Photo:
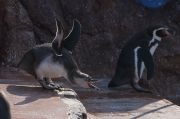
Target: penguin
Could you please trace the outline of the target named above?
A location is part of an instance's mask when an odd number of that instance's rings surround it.
[[[131,85],[136,91],[150,93],[152,92],[148,89],[144,88],[139,85],[139,82],[142,77],[145,67],[147,71],[147,80],[151,80],[153,78],[154,72],[154,66],[153,55],[159,44],[162,40],[171,34],[168,28],[168,27],[157,25],[153,26],[151,26],[146,29],[142,32],[138,33],[127,42],[123,48],[119,56],[115,73],[111,81],[109,82],[108,87],[110,88],[117,87],[121,86],[125,84],[131,84]]]
[[[9,104],[6,98],[5,99],[5,95],[4,92],[0,91],[0,119],[11,119],[10,105]]]
[[[74,58],[73,57],[73,51],[75,47],[79,40],[81,31],[81,25],[79,21],[75,19],[73,22],[72,28],[69,33],[65,38],[63,32],[64,32],[62,24],[58,20],[54,20],[56,21],[56,34],[54,38],[51,43],[45,43],[34,47],[26,53],[25,54],[19,63],[17,67],[21,69],[34,76],[43,88],[48,89],[59,89],[63,87],[57,84],[56,84],[50,79],[55,78],[63,77],[72,83],[80,86],[86,88],[95,88],[95,86],[91,83],[94,81],[91,76],[82,72],[81,71],[78,66]]]

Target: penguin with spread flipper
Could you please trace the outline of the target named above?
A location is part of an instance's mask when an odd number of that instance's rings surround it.
[[[72,54],[75,47],[80,38],[81,28],[80,22],[77,20],[73,20],[73,25],[71,30],[67,36],[65,38],[64,36],[62,24],[57,19],[56,22],[56,35],[53,40],[52,43],[45,43],[34,47],[26,53],[18,65],[18,68],[22,69],[34,76],[36,78],[43,88],[48,89],[58,89],[62,87],[55,83],[50,79],[54,78],[63,77],[73,83],[85,88],[91,87],[95,88],[95,86],[91,83],[94,81],[89,75],[82,72],[80,70]]]

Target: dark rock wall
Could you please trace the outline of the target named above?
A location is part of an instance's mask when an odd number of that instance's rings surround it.
[[[25,52],[36,44],[40,44],[46,42],[51,42],[55,34],[55,24],[54,19],[56,18],[62,21],[64,25],[66,33],[67,34],[72,24],[72,20],[75,18],[79,19],[82,25],[82,30],[81,39],[75,50],[75,56],[81,69],[95,77],[110,77],[113,75],[116,65],[117,59],[121,49],[128,40],[134,34],[153,24],[164,24],[171,27],[176,30],[176,36],[173,37],[162,42],[155,54],[155,61],[156,67],[155,80],[153,84],[157,92],[167,97],[176,98],[180,97],[180,31],[180,2],[177,0],[171,0],[167,5],[160,9],[152,10],[143,7],[135,2],[135,0],[0,0],[0,59],[1,65],[16,65]]]

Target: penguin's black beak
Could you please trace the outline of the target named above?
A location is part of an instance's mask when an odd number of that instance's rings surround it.
[[[166,37],[170,35],[171,35],[171,34],[168,28],[164,28],[166,29],[162,30],[162,32],[164,35]]]
[[[171,36],[175,36],[176,34],[176,30],[170,28],[170,29],[167,30],[168,34]]]
[[[175,34],[174,30],[168,28],[164,28],[166,29],[160,30],[160,34],[162,38],[167,38],[173,36]]]

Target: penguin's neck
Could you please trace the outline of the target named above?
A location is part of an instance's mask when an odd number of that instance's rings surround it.
[[[160,41],[156,40],[157,39],[152,39],[149,44],[149,48],[151,55],[153,55],[158,46]]]
[[[150,47],[150,51],[151,55],[154,55],[154,53],[157,48],[159,44],[157,43],[155,44],[154,45]]]
[[[153,55],[159,44],[161,40],[161,37],[159,37],[154,33],[153,32],[153,36],[149,43],[149,47],[151,55]]]
[[[161,37],[157,36],[155,32],[153,32],[153,34],[152,38],[149,42],[149,47],[153,44],[161,42]]]

